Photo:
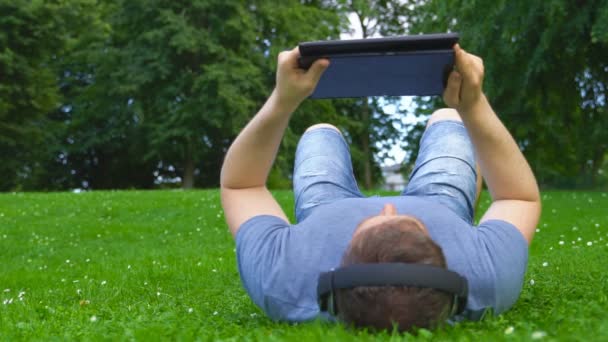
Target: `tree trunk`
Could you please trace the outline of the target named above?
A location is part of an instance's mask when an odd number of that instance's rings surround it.
[[[184,169],[182,181],[182,189],[192,189],[194,186],[194,178],[195,164],[193,156],[193,149],[192,145],[189,141],[187,144],[186,154],[184,162]]]
[[[371,149],[370,146],[370,106],[366,97],[362,109],[362,118],[364,129],[362,140],[363,157],[364,167],[364,189],[369,190],[373,187],[372,180]],[[357,15],[362,32],[362,38],[365,39],[368,37],[368,27],[364,23],[365,17],[353,7],[352,8]]]
[[[366,99],[362,109],[362,117],[364,125],[364,130],[362,138],[362,143],[364,167],[364,189],[369,190],[373,187],[372,180],[371,157],[370,138],[369,130],[370,126],[370,110],[369,105]]]
[[[602,148],[601,148],[597,150],[595,155],[593,161],[591,169],[591,177],[590,179],[591,183],[590,185],[595,189],[598,184],[598,177],[599,171],[603,164],[606,151]]]

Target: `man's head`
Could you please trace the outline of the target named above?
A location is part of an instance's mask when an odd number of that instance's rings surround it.
[[[415,327],[432,329],[446,319],[450,309],[452,298],[449,294],[434,289],[411,287],[355,287],[357,288],[337,290],[336,296],[340,320],[358,327],[366,327],[374,329],[391,329],[395,324],[401,332]],[[426,264],[446,268],[445,259],[441,249],[430,237],[424,225],[414,217],[406,215],[399,215],[392,204],[387,204],[379,215],[373,216],[360,223],[342,260],[342,266],[365,263],[396,262]]]

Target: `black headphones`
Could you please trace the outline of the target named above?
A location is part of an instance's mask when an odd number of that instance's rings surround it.
[[[351,288],[362,286],[407,286],[431,288],[449,293],[454,296],[450,317],[463,312],[466,306],[468,291],[468,284],[466,279],[457,273],[440,267],[421,264],[391,263],[374,263],[370,264],[356,264],[339,268],[328,272],[321,273],[318,280],[317,292],[318,302],[321,311],[329,312],[332,316],[337,316],[338,312],[335,290]]]

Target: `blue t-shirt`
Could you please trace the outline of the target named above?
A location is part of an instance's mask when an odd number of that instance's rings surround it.
[[[400,196],[343,199],[318,207],[302,222],[292,225],[277,217],[265,215],[254,217],[242,224],[236,238],[238,267],[243,285],[254,302],[272,319],[287,321],[304,321],[314,319],[320,315],[316,294],[317,282],[319,274],[338,267],[356,228],[363,219],[379,214],[386,202],[394,204],[399,214],[414,216],[424,223],[431,237],[443,250],[448,268],[468,278],[469,291],[465,318],[478,319],[487,308],[497,314],[507,310],[516,302],[522,287],[528,256],[528,244],[524,237],[512,224],[498,220],[487,221],[476,227],[468,223],[441,204],[420,197]]]

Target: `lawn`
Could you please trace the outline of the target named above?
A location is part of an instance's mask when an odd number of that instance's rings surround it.
[[[148,191],[61,193],[38,194],[10,193],[0,195],[0,340],[231,340],[351,340],[355,337],[364,340],[413,339],[413,335],[382,334],[376,335],[321,323],[292,325],[272,322],[251,302],[241,286],[236,266],[234,244],[224,222],[217,190],[203,191]],[[516,305],[505,314],[478,322],[469,322],[435,331],[420,331],[417,337],[424,340],[527,340],[608,341],[608,194],[596,192],[543,192],[544,211],[530,254],[529,266],[522,294]],[[293,198],[289,192],[275,192],[278,200],[292,217]],[[489,205],[486,193],[480,207]]]

